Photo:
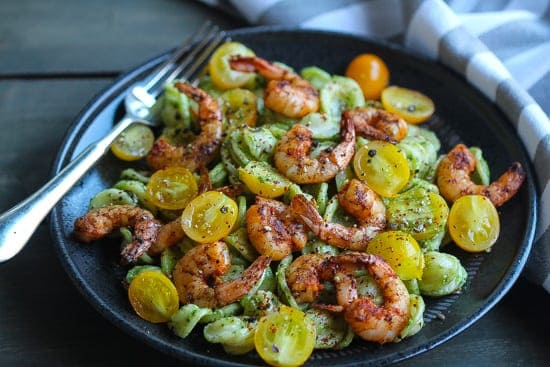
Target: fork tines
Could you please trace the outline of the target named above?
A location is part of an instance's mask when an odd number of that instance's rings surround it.
[[[193,78],[196,77],[195,73],[200,70],[202,65],[206,62],[215,49],[223,42],[227,40],[227,34],[223,31],[219,31],[218,27],[215,27],[215,29],[198,43],[194,48],[179,64],[170,74],[167,79],[168,82],[177,78],[180,79],[194,82]]]
[[[226,39],[226,32],[220,31],[219,27],[207,21],[191,36],[184,41],[172,54],[170,58],[157,68],[144,86],[144,87],[152,95],[158,95],[162,89],[163,85],[171,82],[176,78],[190,81],[220,43]]]

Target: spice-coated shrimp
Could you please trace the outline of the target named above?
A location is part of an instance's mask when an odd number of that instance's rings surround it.
[[[409,305],[410,301],[409,292],[404,284],[388,263],[378,256],[361,252],[348,252],[331,257],[328,267],[335,271],[334,282],[336,287],[337,301],[343,308],[344,318],[356,334],[366,340],[382,344],[395,340],[406,326],[410,318],[410,310]],[[366,270],[378,284],[383,294],[384,299],[383,304],[379,306],[369,297],[358,296],[357,284],[354,274],[357,270]]]
[[[358,219],[359,226],[347,227],[338,223],[328,222],[323,219],[313,204],[302,195],[296,195],[292,200],[290,206],[292,215],[293,215],[308,226],[313,233],[323,241],[338,247],[351,250],[365,250],[368,242],[384,229],[386,224],[386,212],[385,207],[380,198],[374,191],[361,181],[354,179],[344,185],[340,190],[338,196],[340,205]]]
[[[73,233],[78,240],[84,242],[91,242],[99,239],[105,236],[115,229],[122,227],[131,227],[134,233],[132,238],[132,242],[125,246],[121,253],[123,263],[131,263],[148,250],[156,240],[161,226],[160,222],[155,219],[152,213],[144,209],[130,205],[111,205],[100,208],[91,210],[79,218],[75,221]]]
[[[357,135],[376,140],[381,140],[395,143],[403,139],[407,134],[408,130],[408,126],[405,120],[394,114],[384,110],[371,107],[360,107],[350,110],[343,111],[343,118],[348,119],[352,121]]]
[[[231,258],[226,244],[222,241],[208,244],[199,244],[187,252],[177,263],[173,272],[173,279],[181,302],[185,304],[192,303],[202,307],[212,308],[221,307],[239,300],[247,294],[261,278],[265,270],[272,260],[266,256],[259,256],[243,273],[241,277],[223,283],[219,277],[228,271],[231,265]]]
[[[257,196],[255,204],[251,205],[246,214],[246,224],[249,240],[260,254],[269,256],[274,260],[281,260],[293,251],[302,249],[307,241],[307,232],[303,225],[295,220],[291,215],[288,206],[281,202],[276,200],[264,198]]]
[[[257,57],[234,56],[230,60],[230,66],[235,70],[247,72],[251,72],[256,71],[269,80],[268,84],[264,92],[264,100],[265,106],[277,112],[289,117],[302,117],[311,112],[316,112],[319,108],[319,96],[317,90],[306,80],[302,78],[297,74],[284,68]]]
[[[521,186],[526,176],[525,171],[519,162],[514,162],[499,179],[487,186],[475,184],[469,176],[474,171],[476,162],[475,157],[464,144],[457,144],[441,161],[437,169],[437,184],[443,197],[450,201],[455,201],[460,197],[466,195],[482,195],[487,197],[497,207],[502,205],[507,201],[514,196]]]
[[[182,82],[178,82],[174,84],[178,90],[185,94],[197,102],[199,106],[198,115],[201,132],[192,142],[185,146],[175,146],[162,139],[157,140],[150,151],[147,156],[147,162],[150,167],[156,170],[162,169],[171,166],[182,166],[193,172],[205,166],[214,159],[220,147],[222,138],[222,114],[219,106],[215,99],[208,95],[205,91]]]
[[[355,131],[352,122],[342,118],[340,131],[341,137],[341,141],[337,146],[326,149],[320,154],[318,158],[313,158],[309,155],[313,144],[312,131],[304,126],[299,124],[293,126],[280,140],[275,148],[274,159],[274,163],[280,172],[293,181],[300,184],[309,183],[319,183],[328,181],[336,176],[336,174],[346,168],[352,159],[355,152]]]

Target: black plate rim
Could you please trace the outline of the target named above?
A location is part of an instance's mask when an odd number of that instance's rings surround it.
[[[432,341],[421,346],[405,349],[389,360],[381,358],[374,363],[364,362],[370,366],[379,366],[408,359],[439,346],[464,331],[491,310],[508,292],[520,275],[528,259],[533,243],[537,218],[537,201],[535,175],[532,165],[526,167],[529,179],[524,183],[527,187],[529,199],[528,205],[529,211],[528,226],[523,241],[504,276],[486,299],[484,304],[461,323],[435,336]],[[113,314],[110,309],[93,291],[86,287],[76,267],[61,244],[64,237],[61,225],[62,216],[59,205],[54,208],[50,216],[50,231],[59,260],[73,283],[84,297],[103,317],[135,338],[173,357],[208,366],[220,366],[220,360],[205,355],[177,348],[171,343],[151,335],[145,337],[142,330],[134,325],[129,324],[119,315]],[[51,171],[53,177],[68,163],[80,137],[87,126],[91,125],[99,112],[109,103],[116,98],[141,74],[168,58],[172,51],[171,50],[140,64],[121,75],[112,83],[97,94],[85,106],[67,129]],[[230,37],[243,35],[248,36],[274,32],[281,33],[307,33],[321,37],[345,37],[375,44],[393,51],[412,56],[420,63],[434,63],[434,61],[414,51],[386,41],[363,36],[331,31],[279,26],[259,26],[226,31]],[[246,366],[232,361],[224,361],[223,366]],[[349,366],[357,366],[356,362],[336,365],[340,367]],[[449,73],[457,75],[455,72],[443,66]],[[527,158],[526,149],[522,145],[522,152]]]

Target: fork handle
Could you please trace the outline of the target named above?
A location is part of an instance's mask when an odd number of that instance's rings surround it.
[[[40,223],[58,202],[91,167],[103,156],[110,146],[122,131],[135,122],[140,122],[125,116],[106,136],[87,147],[55,176],[31,196],[0,215],[0,262],[7,261],[19,253],[28,241]]]

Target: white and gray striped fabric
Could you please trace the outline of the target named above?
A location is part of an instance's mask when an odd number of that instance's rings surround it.
[[[440,61],[461,74],[472,84],[500,107],[513,123],[528,152],[537,173],[540,208],[535,244],[524,275],[550,292],[550,125],[548,117],[550,113],[550,0],[325,0],[200,0],[203,2],[244,18],[251,24],[279,24],[299,26],[305,28],[339,31],[385,39]]]

